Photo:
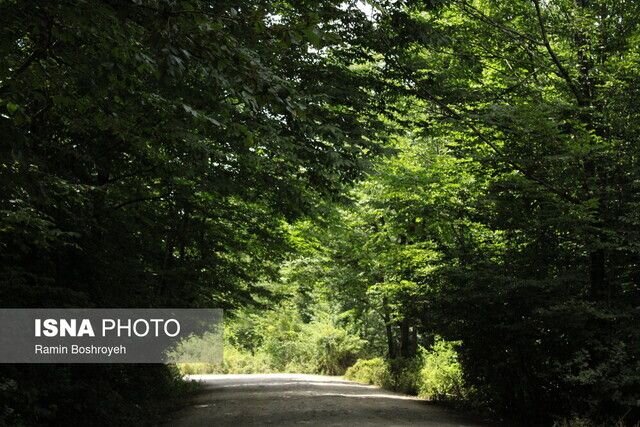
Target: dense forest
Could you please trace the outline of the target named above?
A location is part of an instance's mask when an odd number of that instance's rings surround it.
[[[450,400],[517,425],[631,425],[640,418],[640,65],[640,3],[630,0],[535,0],[313,1],[97,0],[34,2],[0,1],[0,305],[4,307],[223,307],[227,320],[224,366],[180,366],[181,372],[315,372],[340,375],[441,400]],[[177,367],[157,365],[0,365],[0,425],[82,424],[89,418],[106,425],[155,424],[163,402],[186,391]]]

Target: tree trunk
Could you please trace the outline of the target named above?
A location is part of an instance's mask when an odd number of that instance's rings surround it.
[[[400,326],[400,356],[404,358],[412,357],[413,355],[411,350],[410,337],[410,331],[409,322],[406,318],[401,321]]]
[[[384,298],[383,301],[382,314],[383,312],[383,318],[385,325],[386,336],[387,340],[388,352],[388,357],[391,359],[396,359],[396,352],[391,321],[391,317],[390,315],[386,298]]]

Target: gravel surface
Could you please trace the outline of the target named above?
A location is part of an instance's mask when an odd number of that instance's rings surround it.
[[[265,425],[284,426],[300,425],[321,426],[406,426],[410,425],[429,426],[482,426],[450,411],[438,407],[418,398],[391,392],[372,386],[362,385],[337,377],[294,374],[261,374],[257,375],[194,375],[189,378],[203,383],[204,391],[191,401],[189,406],[176,414],[167,425],[176,426],[261,426]]]

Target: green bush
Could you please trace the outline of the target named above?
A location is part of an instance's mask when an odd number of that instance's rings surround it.
[[[387,388],[392,388],[392,383],[390,369],[387,361],[380,357],[370,359],[359,359],[354,365],[347,369],[345,374],[345,378],[361,383],[375,385]]]
[[[346,371],[345,378],[362,383],[375,385],[392,390],[416,395],[430,399],[449,400],[465,398],[467,394],[462,377],[462,371],[457,359],[456,344],[437,339],[435,343],[430,350],[420,349],[418,356],[411,359],[402,359],[386,360],[380,357],[371,359],[360,359]]]
[[[361,353],[364,343],[359,337],[338,325],[328,318],[317,319],[309,323],[304,323],[295,309],[286,306],[263,313],[260,317],[248,315],[228,323],[225,331],[223,363],[219,365],[203,364],[179,364],[180,371],[184,374],[219,373],[263,373],[280,372],[313,373],[333,375],[343,374],[347,368],[355,362]]]
[[[431,399],[458,399],[465,396],[465,390],[461,367],[458,361],[458,357],[455,347],[456,343],[452,343],[439,339],[437,339],[431,350],[422,352],[422,367],[419,378],[419,396]]]
[[[273,372],[269,357],[266,353],[259,351],[254,354],[239,350],[233,347],[227,347],[224,352],[223,373],[234,374],[265,373],[269,373]]]
[[[416,358],[400,358],[390,361],[391,371],[393,379],[393,390],[404,393],[417,395],[421,386],[421,378],[420,373],[423,366],[423,360],[419,354]]]
[[[362,383],[376,385],[388,389],[405,393],[413,394],[417,394],[418,386],[417,382],[419,378],[420,362],[419,358],[413,359],[402,359],[388,360],[379,357],[371,359],[363,359],[359,360],[345,372],[345,378]]]
[[[356,362],[358,356],[361,352],[364,345],[364,341],[342,328],[337,327],[331,323],[327,322],[315,322],[308,325],[305,329],[309,329],[309,334],[314,350],[314,356],[315,363],[314,370],[318,373],[332,375],[340,375],[344,373],[349,366]]]
[[[177,365],[180,371],[183,375],[200,374],[241,374],[264,373],[269,373],[273,372],[271,360],[265,352],[260,352],[253,354],[245,350],[241,350],[231,345],[227,345],[224,350],[223,357],[223,362],[220,364],[196,363],[181,363]]]

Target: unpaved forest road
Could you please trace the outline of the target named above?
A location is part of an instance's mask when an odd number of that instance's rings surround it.
[[[204,383],[205,391],[191,402],[189,407],[179,412],[168,424],[172,426],[256,426],[268,425],[283,426],[303,425],[318,426],[459,426],[481,426],[417,398],[347,381],[338,377],[292,374],[271,374],[266,375],[196,375],[189,377]]]

